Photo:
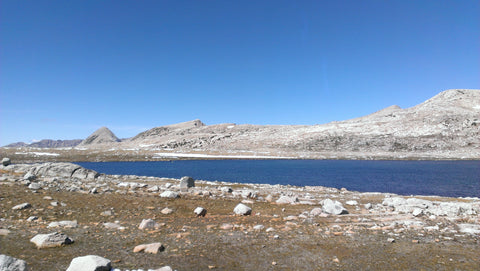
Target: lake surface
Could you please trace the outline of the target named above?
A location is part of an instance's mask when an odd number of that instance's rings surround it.
[[[92,169],[100,173],[111,174],[150,176],[174,178],[189,176],[199,180],[220,181],[247,183],[259,183],[304,186],[323,186],[339,188],[345,187],[349,190],[365,192],[386,192],[404,195],[434,195],[456,197],[480,197],[480,161],[366,161],[334,160],[188,160],[184,161],[126,162],[82,162],[76,163],[86,168]]]

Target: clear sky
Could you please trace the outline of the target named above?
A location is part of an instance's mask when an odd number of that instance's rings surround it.
[[[480,88],[480,0],[424,0],[278,1],[235,1],[231,0],[173,1],[101,1],[75,0],[45,1],[1,0],[0,8],[0,146],[18,141],[29,142],[40,139],[83,139],[102,126],[107,126],[120,138],[130,137],[149,128],[197,119],[209,125],[221,123],[254,124],[317,124],[363,116],[394,104],[404,108],[416,105],[446,89],[457,88]]]

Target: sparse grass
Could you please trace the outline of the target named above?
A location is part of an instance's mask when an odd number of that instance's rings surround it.
[[[141,268],[146,269],[169,265],[178,270],[208,270],[211,265],[218,270],[407,270],[412,269],[477,270],[480,265],[478,254],[479,238],[434,242],[431,237],[425,238],[418,244],[412,244],[411,240],[420,238],[416,232],[406,232],[395,238],[397,242],[390,244],[385,241],[389,236],[379,231],[371,231],[354,225],[355,215],[291,221],[297,225],[287,225],[283,218],[290,215],[297,215],[314,207],[303,205],[279,205],[257,201],[253,205],[254,215],[242,217],[233,215],[232,211],[240,199],[216,199],[188,196],[173,200],[160,198],[156,195],[138,193],[122,195],[113,193],[98,195],[41,190],[37,193],[33,193],[19,184],[5,184],[0,187],[0,216],[6,220],[0,222],[0,228],[7,228],[12,232],[6,236],[0,236],[0,253],[27,260],[31,271],[56,270],[65,270],[74,257],[92,254],[111,259],[114,267],[124,269]],[[38,250],[29,241],[35,234],[59,231],[72,237],[76,243],[64,247]],[[131,252],[137,244],[162,242],[166,249],[156,255]],[[71,229],[47,229],[48,222],[61,220],[77,220],[80,227]],[[137,228],[141,220],[149,218],[165,225],[156,230],[143,231]],[[354,233],[350,235],[335,236],[324,231],[334,225],[352,228]],[[103,228],[103,223],[117,221],[127,228],[122,231]],[[10,207],[24,202],[30,202],[34,207],[21,211],[13,211]],[[193,211],[198,205],[208,209],[207,217],[195,217]],[[252,227],[258,224],[274,228],[275,232],[253,231]],[[167,206],[175,212],[166,216],[159,212]],[[226,223],[237,225],[234,229],[224,230],[219,227]],[[50,201],[65,202],[66,206],[52,207]],[[24,220],[33,215],[40,217],[40,221],[28,222]],[[101,216],[100,212],[113,209],[113,216]],[[47,195],[53,200],[45,200]],[[276,240],[273,235],[280,235]],[[369,201],[374,198],[365,198]]]

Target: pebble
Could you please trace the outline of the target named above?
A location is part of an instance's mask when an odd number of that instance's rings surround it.
[[[196,217],[201,217],[199,216],[204,217],[206,215],[207,211],[205,208],[201,207],[197,207],[194,211],[194,213],[198,216]]]

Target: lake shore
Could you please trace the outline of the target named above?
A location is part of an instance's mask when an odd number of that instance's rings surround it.
[[[452,151],[446,152],[441,151],[425,152],[343,152],[261,152],[242,151],[230,152],[206,151],[190,151],[186,152],[157,150],[133,149],[129,150],[121,149],[106,149],[58,148],[10,148],[2,147],[0,150],[0,157],[9,157],[18,163],[61,162],[102,162],[125,161],[160,161],[183,160],[229,160],[227,159],[240,160],[289,159],[300,160],[304,159],[323,160],[440,160],[480,160],[480,155],[476,152],[469,153]]]
[[[32,270],[66,270],[73,258],[93,254],[112,260],[112,267],[120,269],[155,269],[166,265],[178,270],[322,270],[451,269],[474,270],[480,267],[477,254],[480,243],[480,200],[476,198],[454,198],[413,196],[407,197],[383,193],[364,193],[318,186],[297,187],[291,186],[216,182],[195,180],[193,188],[178,179],[125,175],[104,175],[67,163],[0,165],[1,209],[0,240],[1,254],[25,260]],[[75,241],[71,244],[53,248],[38,249],[29,240],[37,234],[56,232],[65,233]],[[161,242],[165,249],[154,254],[132,252],[137,245]],[[252,210],[249,215],[235,215],[234,210],[240,202]],[[152,219],[156,224],[150,229],[138,229],[143,219]],[[204,216],[193,213],[198,206],[207,210]],[[23,209],[11,209],[23,203],[29,203],[30,207]],[[59,223],[52,222],[75,221],[74,227]]]

